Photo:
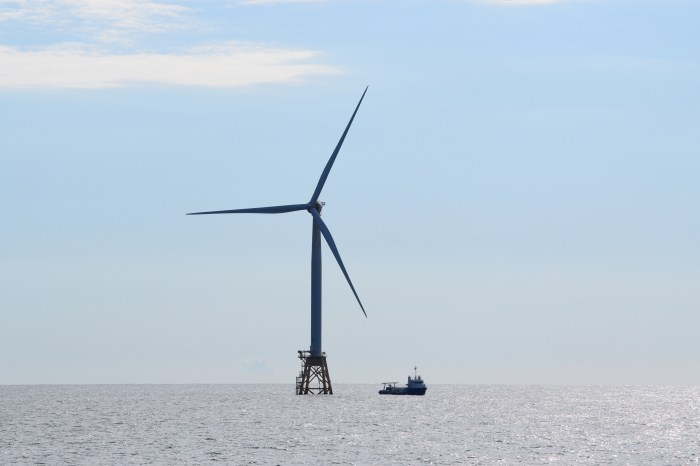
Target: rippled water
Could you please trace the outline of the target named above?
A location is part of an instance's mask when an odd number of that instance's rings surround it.
[[[222,462],[232,464],[533,464],[555,462],[562,464],[697,464],[700,460],[700,387],[578,387],[526,386],[468,386],[430,385],[425,397],[379,396],[375,385],[336,385],[334,396],[295,396],[291,385],[90,385],[82,386],[0,386],[0,464],[169,464]]]

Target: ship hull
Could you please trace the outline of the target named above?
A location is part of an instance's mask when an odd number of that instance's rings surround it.
[[[377,392],[382,395],[415,395],[420,396],[425,395],[428,387],[416,388],[400,387],[402,388],[394,388],[390,390],[384,389]]]
[[[419,396],[425,395],[426,391],[427,391],[427,387],[423,387],[421,388],[406,388],[406,395],[421,395]]]

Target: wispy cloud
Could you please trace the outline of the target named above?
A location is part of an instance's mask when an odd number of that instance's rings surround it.
[[[296,82],[313,75],[336,74],[341,72],[335,68],[311,62],[319,55],[316,51],[265,47],[239,43],[228,43],[213,47],[200,47],[177,54],[144,53],[122,54],[111,54],[91,50],[79,45],[67,45],[31,50],[22,50],[10,47],[0,47],[0,88],[24,89],[39,88],[109,88],[148,84],[224,87],[233,87],[265,83]]]
[[[268,83],[296,82],[315,75],[338,74],[340,70],[318,63],[319,51],[279,46],[272,47],[239,41],[233,41],[204,46],[159,51],[147,46],[150,37],[179,28],[196,29],[193,11],[181,0],[0,0],[0,28],[5,21],[50,30],[58,40],[44,46],[0,45],[0,89],[110,88],[152,84],[218,87],[232,87]],[[263,4],[272,0],[256,0]]]
[[[0,21],[7,20],[20,20],[31,23],[43,24],[53,26],[65,26],[80,22],[85,25],[96,24],[120,29],[157,31],[169,28],[188,8],[181,5],[149,1],[123,0],[0,0]]]
[[[264,373],[273,372],[273,367],[269,360],[265,358],[261,358],[244,358],[241,362],[242,366],[249,372],[258,373]]]
[[[254,5],[271,4],[294,3],[313,3],[324,2],[327,0],[241,0],[239,4],[246,5]]]

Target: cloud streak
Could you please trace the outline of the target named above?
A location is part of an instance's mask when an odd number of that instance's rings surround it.
[[[18,0],[0,0],[0,21],[13,20],[19,20],[30,23],[54,26],[65,26],[74,24],[78,22],[85,24],[100,24],[115,28],[130,30],[161,30],[169,28],[188,8],[177,4],[148,1],[126,0],[48,0],[40,1]]]
[[[3,22],[14,22],[56,34],[68,35],[88,41],[112,44],[133,45],[140,36],[175,30],[192,29],[192,20],[187,18],[191,10],[181,5],[151,1],[123,0],[0,0],[0,28]]]
[[[339,74],[339,70],[332,67],[311,62],[319,55],[317,51],[275,48],[232,42],[213,47],[201,47],[178,54],[144,53],[114,54],[92,51],[82,46],[59,46],[36,50],[21,50],[10,47],[0,47],[0,89],[112,88],[154,84],[227,88],[267,83],[297,82],[314,75]]]
[[[0,0],[0,21],[7,20],[20,20],[32,23],[59,25],[77,20],[87,21],[106,22],[118,27],[129,29],[139,29],[147,26],[152,27],[160,21],[170,21],[190,9],[180,5],[148,1],[126,0],[45,0],[41,1],[19,0]]]
[[[246,5],[253,5],[274,4],[278,4],[299,3],[318,3],[327,1],[325,0],[241,0],[239,4]]]
[[[338,74],[338,69],[318,63],[319,51],[280,46],[270,47],[255,43],[236,41],[220,43],[216,46],[188,47],[165,51],[143,46],[145,40],[154,35],[181,29],[206,31],[206,26],[197,21],[195,11],[182,0],[0,0],[0,24],[14,23],[51,32],[46,37],[58,38],[52,45],[24,47],[19,45],[0,44],[0,89],[49,89],[70,88],[96,89],[152,85],[191,86],[226,88],[268,83],[298,82],[312,76]],[[266,3],[287,2],[291,0],[247,0],[248,3]]]

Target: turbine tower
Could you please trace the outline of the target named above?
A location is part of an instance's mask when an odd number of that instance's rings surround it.
[[[296,380],[296,391],[298,395],[311,393],[316,394],[333,394],[326,359],[326,355],[322,350],[322,280],[321,235],[325,239],[361,308],[366,318],[366,313],[341,258],[330,231],[321,217],[321,213],[324,203],[319,201],[319,197],[328,176],[357,112],[367,91],[366,87],[343,133],[323,171],[311,198],[307,203],[277,206],[241,209],[189,213],[189,215],[244,213],[275,214],[306,210],[312,217],[311,285],[311,342],[309,351],[302,350],[298,351],[302,367],[299,375]]]

